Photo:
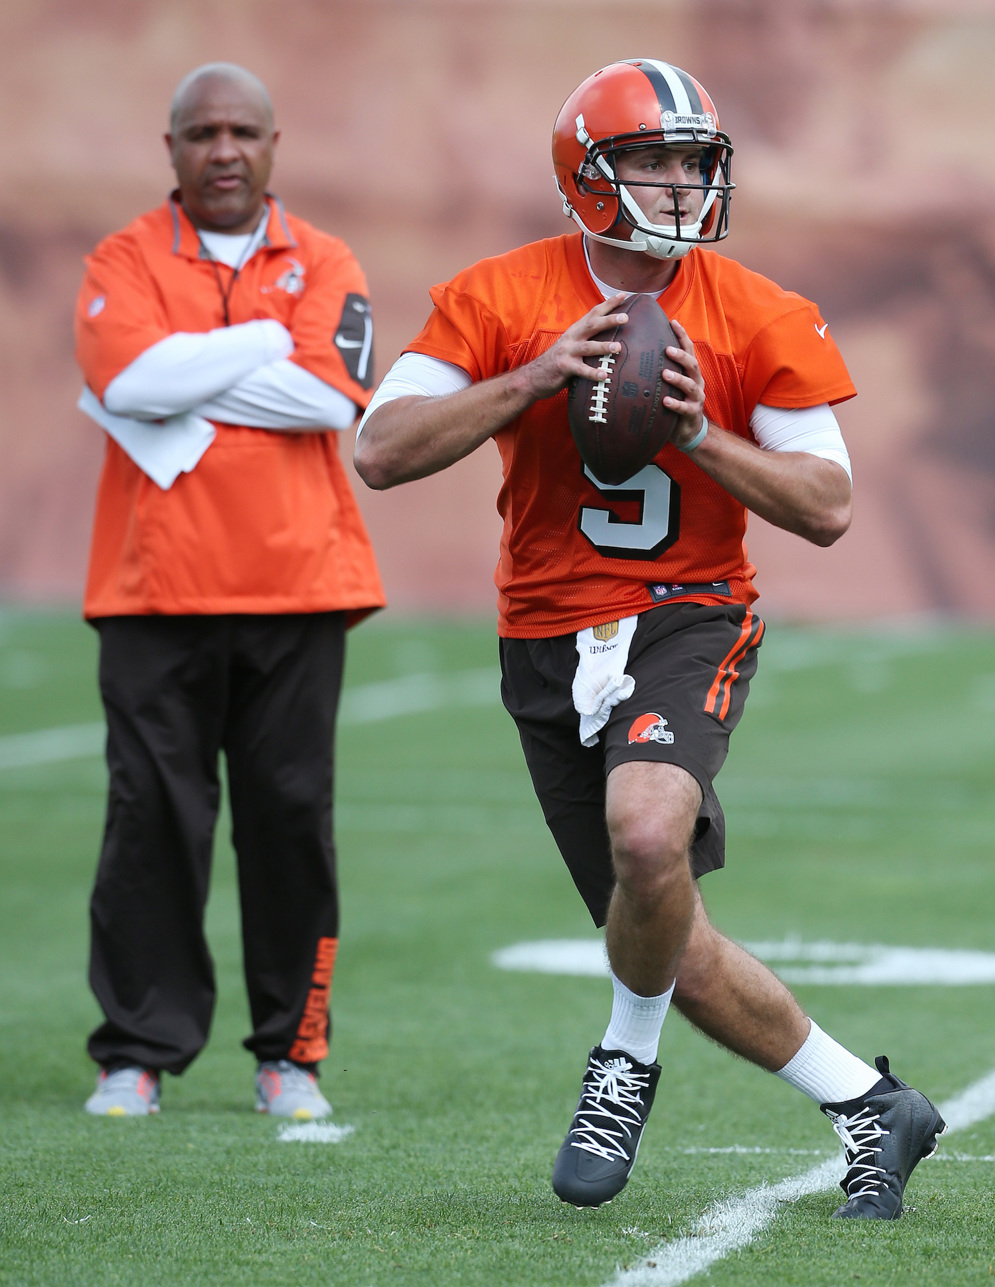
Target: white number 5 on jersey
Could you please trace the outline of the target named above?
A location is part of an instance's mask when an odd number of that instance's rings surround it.
[[[584,474],[602,496],[620,501],[634,501],[640,503],[640,516],[636,522],[625,521],[608,509],[582,506],[579,513],[579,530],[604,557],[653,561],[677,541],[679,530],[680,488],[658,465],[650,464],[628,479],[617,485],[603,484],[585,465]]]

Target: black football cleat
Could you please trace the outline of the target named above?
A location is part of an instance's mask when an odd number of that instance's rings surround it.
[[[611,1200],[625,1186],[634,1165],[642,1133],[650,1112],[661,1071],[660,1064],[644,1065],[622,1051],[607,1051],[598,1046],[591,1050],[583,1079],[581,1096],[569,1130],[555,1161],[552,1180],[554,1191],[560,1199],[577,1207],[597,1207]]]
[[[882,1219],[900,1219],[905,1185],[918,1162],[935,1154],[938,1137],[946,1131],[946,1124],[933,1104],[926,1097],[891,1074],[887,1057],[881,1056],[874,1061],[883,1078],[862,1097],[839,1103],[825,1103],[819,1107],[833,1122],[833,1128],[843,1142],[847,1172],[840,1184],[848,1200],[833,1213],[835,1218]]]

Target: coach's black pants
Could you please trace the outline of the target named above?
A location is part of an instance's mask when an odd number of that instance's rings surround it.
[[[260,1061],[287,1057],[292,1049],[320,1059],[327,1027],[327,994],[338,931],[338,906],[332,828],[333,733],[345,651],[343,613],[280,616],[120,617],[100,619],[100,684],[108,725],[109,796],[105,833],[91,906],[90,983],[106,1017],[87,1043],[90,1055],[103,1065],[130,1062],[179,1074],[206,1043],[215,999],[214,968],[202,930],[219,796],[218,751],[225,751],[237,859],[245,970],[253,1032],[244,1044]]]

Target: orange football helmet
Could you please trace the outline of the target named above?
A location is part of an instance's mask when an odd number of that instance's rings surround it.
[[[634,59],[608,65],[584,81],[570,96],[559,112],[553,131],[552,152],[556,181],[567,213],[590,237],[613,246],[649,254],[660,259],[679,258],[700,241],[717,241],[727,236],[730,198],[734,185],[730,180],[731,140],[720,129],[716,107],[704,88],[683,70],[662,61]],[[680,215],[675,191],[673,224],[652,224],[617,175],[616,154],[639,147],[702,147],[701,182],[676,185],[681,189],[703,189],[704,199],[700,215],[692,224]],[[651,185],[674,188],[670,182]]]

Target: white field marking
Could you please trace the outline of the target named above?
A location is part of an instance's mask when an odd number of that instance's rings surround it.
[[[951,634],[940,620],[924,617],[905,621],[883,622],[862,631],[844,632],[827,631],[815,632],[769,632],[765,638],[762,662],[765,671],[790,672],[840,663],[859,669],[904,657],[921,655],[941,648],[949,641]]]
[[[419,831],[454,834],[493,835],[498,825],[503,835],[512,832],[533,832],[535,825],[535,813],[527,808],[501,808],[496,802],[488,806],[449,804],[423,805],[367,802],[360,804],[352,800],[342,799],[335,805],[336,829],[409,833]]]
[[[964,1130],[988,1118],[995,1110],[995,1069],[985,1077],[976,1082],[953,1099],[939,1106],[942,1115],[947,1123],[948,1133]]]
[[[974,950],[895,947],[879,945],[839,944],[823,941],[805,944],[790,939],[782,942],[758,942],[746,944],[748,950],[765,962],[776,966],[778,975],[787,983],[885,985],[962,985],[995,983],[995,953]],[[811,962],[805,965],[781,965],[780,962]]]
[[[497,704],[500,699],[500,672],[494,667],[449,674],[416,674],[388,681],[360,686],[343,691],[338,723],[345,725],[362,724],[441,709],[461,709]],[[46,729],[34,732],[0,736],[0,770],[33,766],[103,755],[106,732],[104,723],[90,723]]]
[[[794,1155],[824,1157],[829,1156],[829,1150],[763,1147],[729,1146],[727,1147],[695,1147],[673,1148],[665,1151],[677,1152],[683,1155],[760,1155],[783,1156]],[[979,1155],[939,1152],[933,1160],[946,1163],[971,1163],[995,1161],[995,1154]]]
[[[103,753],[106,731],[104,723],[88,723],[0,737],[0,769],[25,767],[99,755]]]
[[[348,689],[343,694],[338,721],[345,724],[361,724],[446,708],[456,709],[497,704],[500,699],[500,672],[495,666],[475,670],[449,673],[421,673]]]
[[[685,1155],[720,1155],[724,1154],[747,1155],[799,1155],[825,1157],[828,1151],[824,1149],[812,1149],[756,1147],[739,1146],[735,1145],[723,1147],[686,1147],[676,1150]]]
[[[288,1124],[280,1128],[277,1138],[282,1142],[295,1142],[333,1144],[340,1142],[354,1132],[354,1126],[311,1121],[313,1122]]]
[[[806,944],[792,938],[779,942],[756,942],[743,944],[748,951],[773,967],[781,979],[790,984],[889,986],[933,985],[956,986],[995,983],[995,952],[960,949],[943,949],[831,943],[824,940]],[[606,977],[608,968],[602,940],[569,940],[523,942],[497,951],[490,959],[499,969],[590,977]]]
[[[711,1205],[703,1214],[693,1235],[665,1243],[649,1252],[642,1263],[630,1270],[620,1269],[605,1287],[676,1287],[708,1269],[712,1264],[749,1244],[777,1215],[779,1203],[793,1201],[813,1193],[833,1188],[839,1181],[843,1168],[841,1158],[832,1158],[799,1175],[787,1178],[773,1185],[762,1184],[737,1197],[726,1199]],[[970,1127],[995,1114],[995,1075],[993,1071],[950,1100],[937,1106],[948,1125],[947,1134]]]
[[[583,939],[562,939],[518,943],[494,952],[491,958],[492,964],[503,970],[590,977],[608,977],[609,969],[603,940]]]

